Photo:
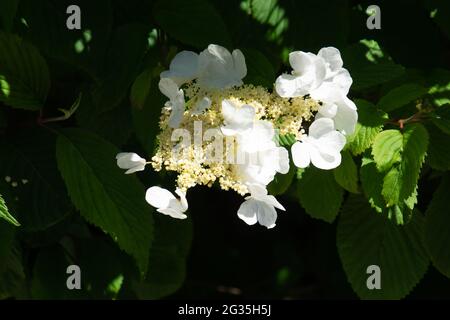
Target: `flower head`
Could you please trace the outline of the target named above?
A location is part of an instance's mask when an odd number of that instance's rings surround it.
[[[247,72],[244,56],[240,50],[229,52],[226,48],[213,44],[198,54],[190,51],[183,51],[177,54],[170,64],[169,70],[162,72],[159,87],[161,91],[168,99],[161,113],[157,150],[150,163],[156,171],[164,170],[176,172],[176,196],[166,189],[151,186],[146,193],[146,201],[161,213],[180,219],[185,219],[188,206],[185,194],[188,189],[197,185],[218,186],[223,190],[233,190],[243,196],[249,194],[239,208],[237,216],[249,224],[258,223],[269,228],[275,227],[277,216],[276,209],[284,210],[283,206],[267,192],[267,187],[274,179],[277,174],[288,174],[290,167],[290,157],[287,149],[277,144],[284,135],[294,135],[298,141],[291,148],[293,162],[298,167],[304,168],[311,163],[318,168],[327,170],[337,167],[341,161],[341,151],[346,143],[345,135],[354,132],[357,119],[356,106],[347,96],[352,80],[342,61],[339,51],[331,47],[323,48],[316,54],[299,51],[289,54],[289,61],[293,69],[291,73],[282,75],[276,80],[274,93],[263,87],[245,84],[242,80]],[[143,169],[146,161],[136,155],[135,160],[121,160],[120,166],[129,169],[128,173]],[[304,133],[303,123],[312,121],[308,135]]]

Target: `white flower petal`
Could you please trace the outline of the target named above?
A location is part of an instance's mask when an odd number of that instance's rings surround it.
[[[245,61],[245,58],[242,52],[238,49],[237,49],[232,52],[232,53],[234,64],[236,75],[238,79],[240,79],[244,78],[247,74],[247,69]]]
[[[338,110],[338,106],[334,103],[324,103],[319,107],[318,112],[318,113],[324,117],[328,118],[332,118],[336,116]]]
[[[289,54],[289,62],[294,71],[294,74],[298,75],[302,75],[307,73],[311,71],[314,66],[314,55],[310,53],[299,51],[294,51]]]
[[[188,208],[188,203],[187,201],[185,192],[184,192],[178,188],[177,188],[175,192],[180,198],[180,202],[183,212],[187,210]]]
[[[256,198],[264,198],[268,193],[266,188],[265,185],[253,183],[248,183],[247,186],[251,195],[251,197]]]
[[[131,174],[136,172],[145,170],[145,162],[144,164],[140,164],[135,166],[135,167],[129,169],[124,173],[127,174]]]
[[[323,152],[329,153],[331,154],[338,153],[342,150],[346,143],[346,139],[344,135],[341,133],[337,131],[333,131],[326,134],[316,141],[318,148]]]
[[[200,53],[199,58],[199,71],[198,82],[200,86],[209,89],[221,89],[234,86],[238,86],[242,84],[242,79],[246,73],[245,59],[240,51],[238,50],[234,52],[234,57],[226,48],[213,44],[208,46],[208,48]]]
[[[175,56],[171,62],[169,70],[165,71],[160,74],[161,78],[171,78],[178,86],[193,79],[197,77],[198,73],[198,63],[199,57],[197,53],[190,51],[182,51]]]
[[[170,203],[172,200],[176,200],[175,196],[172,193],[166,189],[158,187],[159,186],[155,186],[150,188],[146,191],[145,200],[152,206],[159,209],[164,209],[169,208]]]
[[[267,195],[263,201],[269,205],[281,210],[286,211],[286,209],[278,201],[275,197],[271,195]]]
[[[334,72],[342,68],[343,64],[343,63],[340,52],[337,48],[331,47],[325,47],[321,49],[320,49],[318,53],[319,57],[323,58],[330,68],[332,72]]]
[[[256,201],[250,199],[243,202],[238,210],[237,214],[239,218],[249,225],[254,225],[258,221],[257,216],[257,210],[258,210],[257,206]]]
[[[309,90],[309,85],[302,83],[298,76],[291,75],[287,74],[283,74],[277,78],[275,84],[275,89],[278,95],[285,98],[302,96],[307,94]]]
[[[287,150],[283,147],[278,147],[277,146],[276,151],[278,154],[278,158],[277,156],[278,161],[277,166],[278,164],[277,172],[281,173],[282,174],[287,174],[289,171],[290,165],[289,154]]]
[[[171,128],[178,128],[183,118],[184,112],[184,103],[183,105],[177,104],[173,105],[172,106],[172,110],[169,119],[168,123]]]
[[[338,152],[333,154],[320,152],[320,150],[315,148],[311,148],[310,153],[311,159],[311,163],[316,167],[323,170],[328,170],[333,169],[339,166],[341,162],[341,154]]]
[[[179,88],[178,86],[172,79],[168,78],[161,78],[159,82],[159,88],[162,94],[163,93],[168,99],[172,100],[176,99],[178,94],[179,94]]]
[[[264,226],[268,228],[274,228],[277,217],[276,211],[274,207],[262,201],[251,198],[242,203],[238,211],[238,217],[249,225],[253,225],[257,222]]]
[[[268,204],[264,202],[255,200],[246,200],[249,201],[255,201],[254,208],[255,206],[258,223],[270,229],[274,227],[277,219],[277,213],[274,207],[274,206]]]
[[[340,91],[344,96],[347,95],[351,86],[353,81],[351,77],[349,72],[345,68],[341,68],[334,76],[332,80],[333,83],[339,87]]]
[[[297,142],[292,145],[291,150],[292,158],[295,166],[299,168],[304,168],[308,167],[311,161],[310,154],[310,146],[305,142]]]
[[[187,217],[187,216],[179,211],[175,210],[171,208],[164,208],[162,209],[157,209],[157,211],[161,213],[169,216],[173,218],[180,219],[186,219]]]
[[[321,118],[316,120],[310,125],[309,130],[309,137],[311,137],[317,139],[326,134],[335,130],[333,120],[332,120],[328,118]]]
[[[128,169],[125,173],[125,174],[129,174],[133,173],[137,171],[143,171],[145,168],[146,162],[147,161],[135,153],[120,153],[116,155],[117,164],[119,168],[124,169]]]
[[[355,130],[356,125],[358,118],[357,110],[356,106],[353,101],[352,101],[345,96],[342,100],[337,103],[338,109],[337,113],[333,120],[335,124],[336,129],[342,132],[343,134],[348,135],[352,134]]]

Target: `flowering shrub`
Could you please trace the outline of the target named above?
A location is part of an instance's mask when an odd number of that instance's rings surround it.
[[[377,5],[381,11],[380,29],[370,22],[365,1],[205,0],[95,0],[1,0],[0,9],[0,299],[61,299],[260,298],[341,298],[386,299],[448,297],[450,290],[450,218],[448,194],[450,179],[450,85],[448,4],[422,0],[380,1]]]

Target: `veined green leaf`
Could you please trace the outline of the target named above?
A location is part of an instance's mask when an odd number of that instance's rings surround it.
[[[343,189],[336,182],[332,171],[320,170],[313,167],[308,167],[298,181],[298,195],[300,203],[305,209],[308,214],[315,218],[323,220],[330,223],[334,221],[339,211],[343,197]]]
[[[344,270],[351,285],[361,299],[400,299],[406,296],[412,290],[425,274],[429,264],[429,259],[424,243],[424,220],[420,212],[415,212],[410,223],[404,226],[398,226],[373,211],[365,199],[359,196],[351,195],[343,207],[337,229],[337,246]],[[378,266],[380,273],[380,289],[369,290],[367,283],[371,274],[368,270],[368,266]]]
[[[62,132],[57,141],[57,153],[58,166],[66,184],[71,199],[82,215],[90,222],[98,226],[115,240],[121,248],[136,259],[141,273],[146,272],[148,263],[148,254],[153,235],[153,226],[152,211],[144,199],[144,187],[135,176],[125,175],[116,165],[115,157],[119,150],[108,142],[93,134],[79,129],[67,129]]]
[[[436,192],[434,193],[433,198],[426,212],[426,231],[425,236],[427,247],[431,257],[434,266],[443,274],[450,278],[450,252],[449,248],[450,244],[450,208],[448,204],[448,196],[450,188],[450,177],[447,173],[443,178],[441,183]]]
[[[50,86],[50,79],[48,67],[44,59],[35,47],[16,36],[8,33],[0,32],[0,72],[0,100],[11,107],[32,110],[39,110],[45,103]]]
[[[377,106],[384,111],[389,112],[404,106],[413,101],[423,96],[428,92],[426,88],[420,85],[416,84],[404,84],[392,90],[382,97],[378,103]]]

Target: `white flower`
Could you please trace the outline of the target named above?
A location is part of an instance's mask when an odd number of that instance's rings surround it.
[[[282,97],[296,97],[310,94],[315,99],[322,100],[324,90],[328,90],[329,86],[325,88],[320,88],[324,84],[331,85],[340,90],[343,95],[347,95],[350,87],[352,83],[352,79],[349,73],[343,66],[343,62],[339,50],[332,47],[321,48],[317,55],[308,52],[296,51],[289,54],[289,60],[290,64],[293,69],[292,74],[284,74],[278,77],[276,81],[275,88],[278,94]]]
[[[203,89],[220,89],[242,85],[242,79],[247,75],[247,70],[245,62],[245,58],[240,50],[236,49],[231,53],[225,48],[218,45],[211,44],[203,51],[199,54],[189,51],[183,51],[177,54],[172,61],[169,69],[160,74],[160,78],[168,78],[172,80],[179,86],[196,78],[198,83]]]
[[[175,128],[179,127],[180,123],[181,123],[185,108],[185,103],[184,94],[183,90],[179,89],[178,85],[174,81],[169,78],[162,78],[159,82],[159,88],[162,93],[170,100],[166,102],[165,106],[171,110],[171,113],[169,119],[169,125],[171,128]]]
[[[251,153],[244,152],[243,156],[246,161],[242,164],[236,164],[234,169],[238,179],[244,183],[254,183],[264,185],[268,185],[274,178],[277,172],[285,175],[289,170],[289,156],[288,152],[285,148],[274,146],[273,148]]]
[[[253,225],[257,222],[262,225],[268,228],[272,228],[275,226],[277,215],[275,208],[285,211],[285,208],[278,202],[274,196],[268,195],[267,191],[265,187],[257,184],[249,184],[248,187],[251,195],[245,198],[246,200],[240,207],[238,211],[238,217],[249,225]]]
[[[230,100],[222,100],[222,114],[224,118],[224,124],[221,128],[222,133],[226,136],[232,136],[245,131],[253,127],[255,116],[255,110],[252,106],[244,105],[239,108],[233,104]]]
[[[125,173],[125,174],[129,174],[133,173],[137,171],[143,171],[145,167],[147,161],[135,153],[120,153],[116,155],[117,164],[119,168],[124,169],[128,169]]]
[[[294,164],[300,168],[306,168],[311,162],[316,168],[327,170],[335,168],[339,166],[341,162],[341,156],[340,152],[343,148],[346,142],[345,136],[339,132],[335,130],[333,121],[328,118],[321,118],[312,123],[309,129],[309,135],[302,138],[301,142],[297,142],[292,146],[291,151]]]
[[[275,131],[271,122],[264,120],[255,120],[255,108],[248,105],[244,105],[239,108],[228,100],[222,100],[222,114],[224,118],[224,124],[221,128],[222,133],[226,136],[236,136],[236,148],[237,164],[233,167],[240,181],[244,183],[257,183],[266,185],[272,181],[277,171],[284,174],[289,171],[289,158],[288,151],[282,147],[278,147],[274,141]]]
[[[242,151],[250,153],[262,151],[274,148],[277,146],[274,140],[275,135],[275,131],[272,122],[265,120],[256,120],[250,128],[237,136],[237,142],[239,147],[238,151]]]
[[[319,108],[315,119],[323,118],[324,117],[333,119],[336,130],[341,131],[345,135],[349,135],[353,133],[355,129],[358,118],[357,108],[353,101],[352,101],[343,94],[341,90],[337,89],[334,85],[324,83],[321,87],[321,96],[318,100],[324,101]]]
[[[282,147],[278,147],[274,141],[274,132],[272,123],[266,121],[260,120],[255,122],[253,127],[237,137],[237,156],[238,162],[235,167],[235,172],[239,180],[245,183],[258,183],[264,185],[269,184],[274,178],[277,172],[285,174],[289,171],[289,155],[286,149]]]
[[[184,213],[188,208],[188,204],[184,193],[180,189],[176,189],[175,193],[181,198],[177,199],[170,191],[159,187],[155,186],[148,189],[145,196],[146,201],[151,205],[156,208],[158,212],[179,219],[186,219],[187,217]]]
[[[245,62],[245,58],[240,50],[236,49],[231,53],[225,48],[218,45],[210,44],[207,49],[200,53],[198,61],[198,82],[201,87],[208,89],[221,89],[229,87],[242,85],[242,79],[247,75],[247,70]]]
[[[160,75],[161,78],[169,78],[175,82],[179,86],[198,77],[198,62],[199,56],[197,53],[190,51],[182,51],[173,58],[170,64],[169,70],[162,72]]]
[[[296,97],[306,95],[312,90],[320,86],[326,75],[326,66],[325,62],[322,58],[317,56],[312,53],[308,53],[300,51],[296,51],[289,54],[289,60],[290,64],[293,69],[292,74],[284,74],[278,77],[275,84],[275,88],[278,94],[282,97]]]

